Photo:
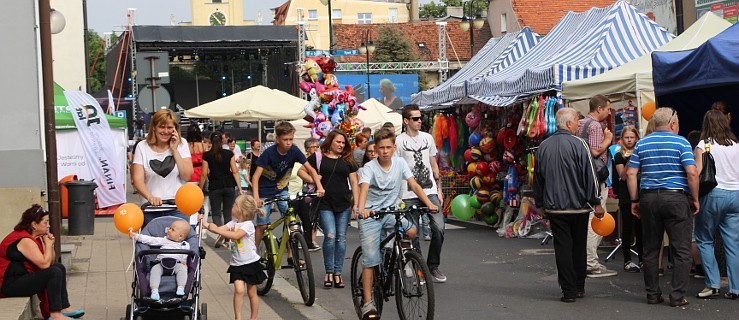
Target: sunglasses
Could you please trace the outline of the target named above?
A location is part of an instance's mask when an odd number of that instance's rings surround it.
[[[406,118],[409,119],[413,121],[419,121],[423,118],[420,116],[416,117],[410,117]]]

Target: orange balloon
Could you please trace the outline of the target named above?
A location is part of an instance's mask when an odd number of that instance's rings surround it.
[[[642,112],[642,117],[648,121],[649,121],[656,110],[656,103],[651,101],[643,104],[642,107],[641,114]]]
[[[114,223],[117,229],[121,232],[125,234],[129,234],[129,228],[132,231],[138,231],[142,226],[144,221],[144,217],[143,213],[141,209],[138,205],[131,203],[127,203],[118,207],[115,212],[113,217]]]
[[[593,231],[597,234],[604,236],[608,236],[614,231],[615,227],[615,221],[612,215],[606,212],[601,220],[596,217],[593,217],[591,224]]]
[[[204,200],[204,196],[202,191],[197,185],[193,184],[185,184],[179,188],[175,196],[175,202],[177,207],[179,211],[188,216],[193,214],[199,211],[202,207]]]

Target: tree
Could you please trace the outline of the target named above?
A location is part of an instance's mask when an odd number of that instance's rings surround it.
[[[451,6],[458,7],[463,7],[465,3],[461,0],[440,0],[440,4],[436,4],[433,0],[429,3],[420,6],[419,14],[421,18],[431,19],[444,17],[447,13],[447,7]],[[488,7],[488,0],[472,0],[472,14],[468,11],[464,14],[475,16],[478,14],[484,15]]]
[[[416,57],[414,53],[411,49],[411,45],[404,36],[402,32],[398,28],[390,27],[383,27],[378,32],[379,36],[376,47],[373,60],[379,62],[402,62],[415,61]]]
[[[100,37],[98,33],[90,29],[87,34],[87,45],[88,49],[87,56],[88,65],[85,71],[87,77],[88,85],[91,94],[100,90],[103,86],[105,82],[106,71],[105,56],[105,41]]]
[[[419,14],[420,18],[424,19],[443,18],[446,14],[446,8],[447,6],[441,3],[437,5],[433,0],[429,3],[423,4],[420,7]]]

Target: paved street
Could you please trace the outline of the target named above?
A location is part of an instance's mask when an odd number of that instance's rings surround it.
[[[437,319],[551,319],[553,315],[567,315],[571,319],[592,319],[593,315],[610,319],[664,319],[709,317],[713,319],[739,319],[739,302],[725,299],[701,300],[693,297],[703,286],[703,280],[692,279],[688,291],[691,304],[683,308],[671,308],[668,303],[653,306],[646,304],[641,273],[633,274],[621,272],[621,258],[605,263],[610,268],[619,270],[619,276],[599,279],[588,279],[586,283],[586,297],[573,304],[566,304],[559,301],[560,293],[557,284],[555,264],[552,245],[540,246],[540,241],[533,239],[500,239],[491,228],[471,223],[454,221],[447,225],[445,246],[443,252],[441,270],[445,272],[449,279],[447,283],[435,284]],[[348,236],[347,258],[344,269],[347,285],[346,289],[323,289],[322,285],[324,273],[322,251],[312,253],[312,258],[317,288],[317,307],[327,310],[337,319],[354,319],[355,315],[348,287],[348,277],[351,255],[358,245],[358,230],[351,226]],[[265,299],[267,304],[287,319],[294,318],[284,308],[286,304],[276,301],[271,292]],[[394,299],[385,304],[383,319],[398,319]],[[668,291],[670,271],[661,279],[665,296]],[[292,270],[283,270],[278,273],[294,284]],[[221,258],[227,259],[227,250],[216,249]],[[605,257],[606,252],[603,248],[600,257]],[[422,242],[425,249],[429,242]],[[212,246],[212,238],[207,241]]]

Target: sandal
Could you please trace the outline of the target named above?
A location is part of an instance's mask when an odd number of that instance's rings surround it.
[[[327,288],[331,288],[333,285],[332,280],[333,276],[331,273],[327,273],[325,278],[324,281],[324,287]]]
[[[332,277],[334,277],[334,281],[333,284],[334,288],[344,288],[345,286],[345,285],[341,276],[342,275],[336,274]]]

